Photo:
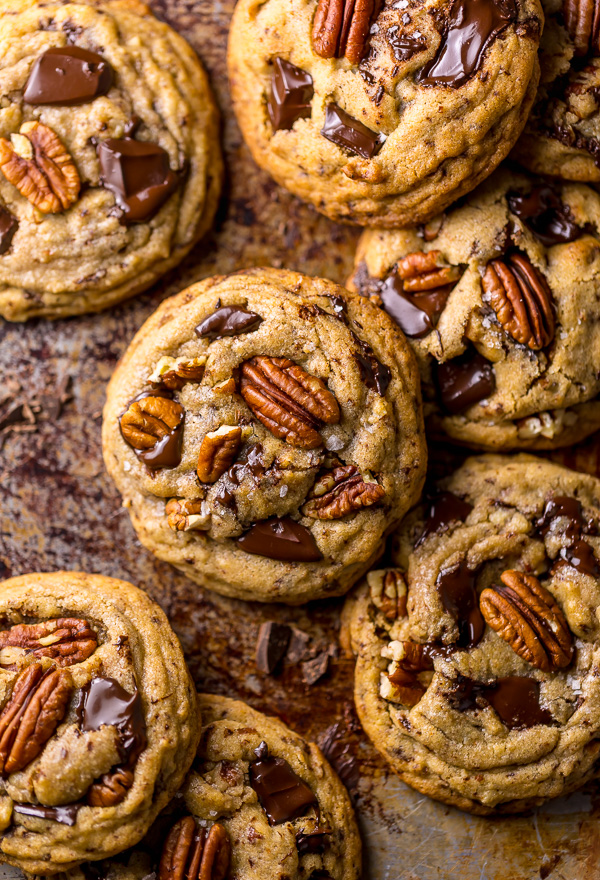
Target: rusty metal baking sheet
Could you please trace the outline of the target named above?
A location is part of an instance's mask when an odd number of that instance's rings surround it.
[[[365,880],[598,880],[600,876],[600,798],[593,788],[550,804],[530,816],[495,820],[471,817],[415,793],[394,777],[360,734],[352,708],[352,663],[337,650],[340,601],[317,603],[301,610],[245,604],[207,594],[139,546],[120,500],[103,467],[100,448],[100,417],[106,382],[130,338],[162,299],[198,279],[252,265],[284,266],[343,282],[349,271],[358,231],[333,224],[284,192],[254,166],[230,111],[225,68],[226,37],[234,0],[154,0],[153,9],[191,42],[208,68],[222,110],[228,181],[214,232],[199,245],[182,266],[149,293],[101,315],[50,323],[37,321],[24,325],[0,324],[0,423],[13,422],[0,430],[0,578],[36,570],[81,569],[126,579],[146,589],[164,608],[181,639],[198,688],[243,698],[260,710],[278,715],[301,733],[320,742],[337,719],[336,757],[354,793],[365,846]],[[269,619],[287,620],[311,635],[311,653],[331,651],[329,674],[310,688],[304,683],[299,665],[287,666],[279,676],[267,677],[255,670],[254,653],[259,623]],[[568,453],[568,464],[597,472],[599,456],[598,442],[592,441]],[[445,470],[452,461],[433,451],[432,470]],[[1,867],[0,877],[16,875]]]

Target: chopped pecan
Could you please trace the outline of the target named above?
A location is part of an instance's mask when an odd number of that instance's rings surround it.
[[[309,449],[323,445],[319,430],[323,423],[336,424],[340,421],[339,407],[335,398],[320,379],[309,374],[298,365],[289,359],[258,356],[243,363],[241,369],[241,393],[246,403],[256,417],[277,437],[284,440],[293,446]]]
[[[53,667],[45,673],[41,662],[25,667],[16,679],[11,696],[0,714],[0,774],[7,775],[21,770],[37,757],[47,740],[51,737],[64,716],[72,688],[72,684],[69,673]]]
[[[316,54],[324,58],[340,58],[345,56],[351,63],[358,64],[363,56],[375,8],[375,0],[319,0],[315,15],[312,32],[313,46]]]
[[[208,433],[203,437],[198,454],[197,469],[198,478],[204,483],[214,483],[233,464],[242,443],[242,429],[238,426],[222,425],[218,430]]]
[[[120,419],[121,432],[125,440],[136,450],[145,450],[154,448],[159,442],[171,434],[181,424],[184,413],[183,407],[177,402],[165,397],[157,396],[148,396],[137,401],[133,401]]]
[[[126,767],[118,767],[104,775],[91,785],[87,793],[86,801],[89,806],[96,806],[105,807],[114,806],[122,802],[125,798],[134,781],[134,774],[132,770]]]
[[[406,617],[408,592],[404,574],[398,569],[373,570],[367,574],[367,581],[373,603],[389,620]]]
[[[549,591],[543,587],[535,576],[508,569],[500,576],[504,586],[496,586],[483,590],[480,597],[480,608],[487,623],[501,638],[505,640],[520,657],[543,671],[555,671],[569,665],[573,655],[572,635],[562,611]]]
[[[520,254],[514,254],[507,258],[493,260],[488,264],[483,280],[483,288],[501,326],[518,342],[527,346],[533,350],[538,350],[548,345],[554,337],[555,327],[552,293],[545,278],[531,263],[526,257]]]
[[[43,213],[59,213],[69,208],[78,199],[81,183],[75,164],[59,138],[53,130],[39,122],[27,122],[22,125],[19,133],[12,134],[10,140],[0,137],[0,169],[9,182],[13,184],[23,196]]]
[[[407,671],[399,667],[387,676],[389,684],[385,698],[411,708],[419,702],[427,689],[421,683],[415,673]]]
[[[563,14],[566,28],[574,43],[576,55],[583,56],[590,54],[597,54],[600,50],[600,0],[563,0]]]
[[[81,662],[89,657],[97,648],[97,636],[86,620],[73,618],[60,618],[36,624],[18,624],[0,633],[0,666],[5,668],[11,666],[28,654],[38,657],[50,657],[59,666],[64,667]]]
[[[191,500],[174,498],[168,501],[165,508],[168,520],[169,527],[175,531],[203,530],[207,528],[210,521],[210,514],[203,513],[203,500]]]
[[[446,264],[440,251],[433,250],[428,252],[413,252],[398,261],[396,265],[396,271],[403,283],[403,288],[405,292],[416,294],[448,288],[448,292],[460,278],[462,273],[459,267]]]
[[[302,509],[303,515],[324,520],[331,520],[338,519],[364,508],[379,504],[385,496],[385,490],[376,482],[367,482],[356,466],[348,465],[336,468],[322,475],[314,485],[307,501]]]
[[[175,823],[165,842],[158,870],[158,880],[224,880],[229,870],[231,847],[227,833],[223,825],[216,823],[208,830],[197,827],[193,816],[186,816]]]
[[[196,383],[201,381],[205,373],[206,356],[195,358],[173,358],[164,356],[159,360],[153,372],[149,377],[150,382],[161,385],[173,391],[180,390],[186,384],[191,382]]]

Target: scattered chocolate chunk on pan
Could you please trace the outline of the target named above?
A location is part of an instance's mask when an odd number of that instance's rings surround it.
[[[286,652],[291,636],[291,628],[286,624],[275,621],[267,621],[261,625],[259,630],[256,653],[256,665],[259,670],[267,674],[272,674],[277,670]]]
[[[308,685],[313,685],[323,677],[327,673],[329,665],[329,653],[325,651],[319,654],[314,658],[302,663],[302,675],[304,682]]]

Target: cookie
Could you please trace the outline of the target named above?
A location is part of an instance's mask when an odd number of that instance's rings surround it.
[[[600,42],[594,0],[542,0],[546,22],[540,46],[541,79],[535,104],[522,136],[516,144],[513,155],[522,165],[536,173],[556,176],[567,180],[596,183],[600,181]]]
[[[538,0],[435,0],[427,5],[413,0],[380,4],[370,0],[359,4],[349,0],[240,0],[235,9],[229,39],[229,73],[234,107],[244,138],[257,163],[285,187],[333,219],[387,228],[423,222],[475,187],[504,159],[522,130],[535,95],[539,73],[537,54],[542,15]]]
[[[143,880],[149,876],[164,880],[181,875],[170,870],[174,865],[183,866],[183,876],[194,878],[260,880],[357,880],[361,875],[361,843],[348,793],[317,747],[305,741],[279,721],[255,711],[242,702],[222,697],[201,695],[199,700],[204,726],[197,758],[181,790],[164,812],[142,844],[112,860],[87,866],[69,873],[66,880]]]
[[[133,585],[102,576],[70,572],[19,576],[0,583],[0,860],[33,873],[46,874],[67,871],[85,860],[107,858],[139,842],[177,790],[194,758],[200,733],[196,696],[178,641],[161,609]]]
[[[343,594],[381,554],[385,537],[420,495],[426,459],[417,368],[408,344],[389,317],[365,300],[330,282],[283,270],[255,269],[229,276],[208,279],[164,302],[137,334],[110,381],[104,413],[103,446],[106,467],[118,487],[142,544],[207,588],[238,598],[299,604],[316,598]]]
[[[0,316],[16,322],[36,316],[54,318],[102,310],[149,287],[179,262],[210,226],[216,208],[222,175],[217,112],[205,72],[188,44],[138,0],[108,0],[104,2],[35,2],[31,0],[4,0],[0,5],[0,93],[4,96],[0,122]]]
[[[434,798],[478,814],[518,812],[573,791],[598,775],[600,744],[600,632],[597,610],[600,600],[600,481],[523,454],[511,457],[489,455],[471,459],[433,490],[427,502],[407,516],[396,536],[393,556],[398,568],[370,573],[345,612],[356,657],[355,696],[358,712],[368,737],[406,783]]]
[[[455,442],[482,450],[549,449],[574,444],[600,428],[600,301],[600,196],[584,185],[552,183],[501,168],[465,201],[423,227],[392,231],[366,231],[360,240],[350,288],[366,295],[392,315],[409,338],[420,365],[426,419],[433,436],[448,436]]]

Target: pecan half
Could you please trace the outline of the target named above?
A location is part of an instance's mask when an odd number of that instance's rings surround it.
[[[589,54],[597,54],[600,50],[600,0],[563,0],[563,14],[566,28],[574,43],[576,55],[581,56]]]
[[[231,854],[231,845],[225,828],[219,823],[214,824],[209,830],[198,828],[192,815],[178,820],[171,830],[165,842],[158,870],[158,880],[224,880],[228,872]]]
[[[384,569],[372,571],[367,574],[367,582],[369,587],[372,603],[390,620],[406,617],[408,592],[406,583],[403,573],[398,569]]]
[[[538,350],[548,345],[554,337],[555,324],[552,293],[545,278],[531,263],[526,257],[520,254],[514,254],[503,260],[492,260],[488,265],[482,281],[483,288],[501,326],[518,342],[528,346],[531,350]]]
[[[121,416],[120,423],[122,435],[129,445],[138,450],[145,450],[154,448],[158,443],[172,433],[181,423],[184,412],[183,407],[177,402],[165,397],[157,396],[148,396],[130,404],[126,412]]]
[[[233,464],[242,443],[242,429],[238,426],[223,425],[217,430],[206,434],[201,443],[198,455],[197,474],[202,483],[214,483]]]
[[[39,122],[27,122],[22,125],[19,133],[12,134],[10,140],[0,137],[0,169],[8,181],[14,185],[22,195],[43,213],[59,213],[69,208],[78,198],[81,182],[74,162],[59,138],[53,130]]]
[[[409,672],[399,667],[395,671],[387,676],[389,687],[386,694],[386,699],[402,704],[411,708],[419,702],[423,696],[426,690],[417,677],[415,673]]]
[[[134,774],[131,769],[124,767],[119,767],[104,775],[90,786],[87,793],[86,801],[89,806],[96,806],[105,807],[114,806],[122,802],[125,798],[134,781]]]
[[[336,399],[320,379],[307,373],[304,369],[289,359],[258,356],[242,364],[240,389],[245,402],[256,417],[277,437],[296,447],[311,449],[323,444],[318,430],[324,423],[337,424],[340,420],[340,411]]]
[[[187,383],[196,383],[201,381],[205,373],[206,356],[195,358],[173,358],[164,356],[159,360],[153,372],[149,377],[150,382],[161,385],[171,390],[180,390]]]
[[[59,666],[64,667],[81,662],[89,657],[97,648],[97,636],[86,620],[73,618],[60,618],[36,624],[18,624],[0,633],[0,666],[5,668],[14,664],[28,654],[38,657],[50,657]]]
[[[487,623],[501,638],[505,640],[520,657],[543,671],[555,671],[569,665],[573,655],[572,636],[563,613],[551,593],[543,587],[535,576],[508,569],[500,576],[504,586],[496,586],[483,590],[480,597],[480,609]]]
[[[448,265],[444,260],[440,251],[434,250],[427,252],[413,252],[398,261],[396,265],[396,271],[403,283],[404,291],[415,294],[422,293],[429,293],[448,288],[448,293],[461,277],[462,272],[458,266]]]
[[[385,496],[385,490],[376,482],[367,482],[360,472],[358,468],[352,465],[348,465],[335,468],[321,476],[314,485],[307,501],[302,509],[303,514],[312,518],[327,520],[338,519],[364,508],[379,504]]]
[[[202,512],[203,500],[191,500],[174,498],[168,501],[165,508],[168,520],[169,527],[175,531],[179,531],[200,530],[207,529],[210,522],[210,514],[206,514]]]
[[[42,663],[36,663],[25,668],[16,679],[11,696],[0,714],[0,774],[7,775],[21,770],[37,757],[47,740],[51,737],[64,716],[72,688],[72,684],[69,673],[53,668],[44,673]]]
[[[375,0],[319,0],[314,19],[312,34],[314,52],[324,58],[340,58],[345,56],[351,63],[358,64],[363,57],[372,19],[375,9]]]

